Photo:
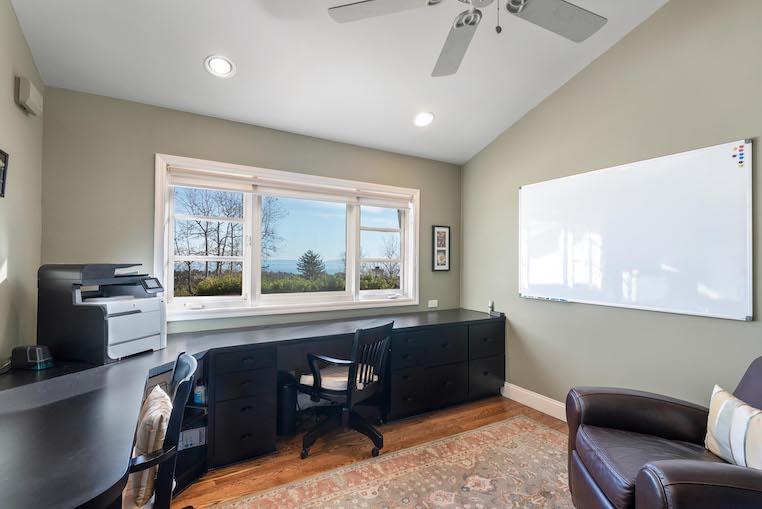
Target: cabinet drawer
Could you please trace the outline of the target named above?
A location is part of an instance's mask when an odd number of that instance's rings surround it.
[[[479,324],[470,325],[469,330],[469,358],[473,359],[503,355],[505,351],[505,325],[503,321],[491,323]]]
[[[216,373],[219,374],[255,369],[275,367],[275,348],[260,348],[215,354],[214,364]]]
[[[468,360],[467,328],[463,326],[461,327],[450,327],[434,330],[428,338],[426,344],[426,348],[427,366],[433,366],[445,364],[452,364]]]
[[[463,362],[457,364],[427,368],[425,372],[426,381],[425,385],[429,409],[441,407],[459,403],[465,401],[468,395],[468,362]]]
[[[405,333],[393,336],[392,343],[391,365],[393,370],[403,369],[418,366],[433,366],[443,364],[449,364],[467,360],[467,326],[458,326],[456,327],[446,327],[415,333]]]
[[[392,348],[390,361],[391,365],[391,369],[395,370],[425,365],[426,361],[425,345],[429,335],[428,333],[404,333],[392,336]]]
[[[392,373],[390,387],[390,414],[392,419],[397,419],[420,413],[425,411],[427,406],[426,397],[426,377],[424,368],[409,368]]]
[[[215,413],[213,466],[221,466],[269,453],[275,450],[276,419],[274,399],[270,405],[262,405],[262,401],[256,398],[245,398],[218,404]]]
[[[469,399],[473,400],[500,394],[500,389],[504,386],[505,372],[505,356],[497,356],[469,361]]]
[[[212,462],[213,468],[245,460],[273,452],[275,448],[275,417],[268,420],[260,421],[258,429],[243,429],[239,427],[230,428],[226,426],[216,428],[214,434],[214,458]]]
[[[214,380],[215,384],[215,402],[219,402],[249,396],[275,394],[276,390],[276,373],[274,369],[263,369],[259,370],[236,372],[217,376]]]

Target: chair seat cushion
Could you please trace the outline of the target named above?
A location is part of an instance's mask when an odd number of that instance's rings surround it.
[[[631,509],[635,507],[635,483],[639,471],[646,463],[662,460],[681,459],[718,462],[723,462],[720,458],[707,451],[702,445],[670,440],[650,435],[593,426],[581,425],[577,431],[576,450],[584,465],[597,484],[617,509]]]
[[[348,384],[349,366],[329,366],[320,370],[321,384],[321,388],[336,391],[346,391]],[[314,378],[312,374],[308,374],[300,376],[300,385],[310,386],[314,386]],[[363,384],[358,382],[357,389],[363,390]],[[378,377],[374,374],[373,379],[374,382],[378,381]],[[358,371],[362,371],[362,365],[358,367]]]

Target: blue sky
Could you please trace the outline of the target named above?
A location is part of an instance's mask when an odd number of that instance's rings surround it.
[[[325,260],[340,260],[346,251],[346,204],[338,203],[278,197],[278,203],[287,213],[276,225],[277,233],[282,239],[278,246],[278,251],[272,256],[272,260],[295,260],[310,249],[318,253]],[[177,187],[175,191],[175,212],[181,214],[234,217],[241,217],[243,213],[243,194],[234,192],[205,190]],[[398,213],[396,209],[361,206],[361,221],[364,226],[398,228]],[[361,236],[362,255],[367,258],[383,258],[385,241],[394,238],[399,243],[399,233],[372,232],[362,231]]]
[[[309,249],[319,253],[324,260],[340,259],[346,250],[346,204],[285,198],[278,198],[281,205],[288,211],[288,215],[277,224],[278,235],[284,239],[280,244],[278,252],[271,258],[275,259],[296,259]],[[373,226],[396,227],[396,210],[373,207],[363,207],[362,221],[364,225]],[[364,255],[370,257],[381,257],[384,237],[396,235],[372,232],[363,232],[361,241]]]

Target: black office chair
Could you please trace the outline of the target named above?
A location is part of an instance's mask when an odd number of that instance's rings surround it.
[[[361,403],[368,403],[373,396],[380,397],[383,393],[383,382],[384,368],[393,329],[393,322],[383,326],[357,330],[354,337],[350,360],[337,359],[318,355],[308,354],[308,361],[312,374],[301,376],[299,390],[310,395],[313,401],[328,400],[336,405],[327,408],[332,411],[327,420],[319,423],[304,435],[301,458],[305,459],[316,440],[338,426],[355,430],[370,438],[374,445],[372,456],[377,457],[383,445],[383,435],[354,411],[354,407]]]
[[[170,509],[173,489],[178,446],[185,407],[193,387],[194,378],[198,363],[194,357],[183,352],[178,357],[174,366],[171,380],[167,388],[167,393],[172,400],[172,408],[162,449],[151,453],[133,458],[130,463],[129,472],[133,474],[158,465],[154,489],[154,498],[153,505],[143,506],[153,509]]]

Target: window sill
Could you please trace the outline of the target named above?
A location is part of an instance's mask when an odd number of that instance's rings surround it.
[[[294,314],[362,309],[386,308],[418,305],[420,301],[416,298],[385,299],[364,300],[348,302],[319,303],[296,305],[291,304],[285,305],[262,305],[254,307],[228,307],[186,310],[172,309],[170,304],[167,310],[167,322],[213,319],[220,319],[287,314]]]

